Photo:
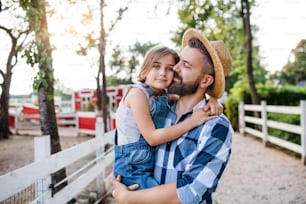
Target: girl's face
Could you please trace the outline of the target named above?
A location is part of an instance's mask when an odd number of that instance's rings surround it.
[[[163,93],[164,89],[168,87],[171,83],[173,79],[174,75],[173,68],[175,64],[175,61],[172,55],[169,54],[162,57],[153,63],[151,68],[146,77],[145,84],[146,84],[151,87],[151,88],[156,95],[161,94]]]

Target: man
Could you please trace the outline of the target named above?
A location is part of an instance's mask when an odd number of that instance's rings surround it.
[[[224,115],[221,115],[215,119],[210,120],[185,134],[180,138],[168,143],[159,146],[156,155],[156,164],[154,172],[154,176],[161,185],[156,187],[142,190],[131,191],[117,180],[112,180],[114,187],[113,195],[118,203],[168,203],[212,203],[212,194],[216,189],[217,185],[229,159],[231,152],[231,140],[233,132],[230,123]],[[231,67],[231,58],[229,53],[222,41],[209,42],[200,32],[194,29],[188,29],[184,34],[182,43],[183,49],[180,54],[180,61],[174,68],[176,75],[174,82],[169,89],[169,93],[174,93],[181,96],[177,102],[172,107],[173,112],[170,112],[167,117],[166,127],[180,122],[191,116],[193,111],[204,106],[207,103],[205,97],[206,93],[219,99],[223,94],[225,85],[225,75],[227,75]]]

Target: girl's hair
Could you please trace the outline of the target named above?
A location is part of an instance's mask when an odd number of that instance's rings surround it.
[[[173,58],[175,62],[175,64],[179,62],[179,56],[177,52],[176,51],[165,46],[161,46],[159,45],[151,48],[147,51],[142,64],[140,68],[140,71],[138,77],[138,81],[143,82],[145,82],[146,78],[146,77],[148,73],[152,67],[153,63],[160,59],[160,58],[165,56],[167,55],[171,55]]]

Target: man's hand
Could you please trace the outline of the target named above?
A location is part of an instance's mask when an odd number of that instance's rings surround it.
[[[139,187],[138,184],[127,187],[119,181],[122,179],[119,177],[116,179],[112,177],[110,180],[114,188],[112,194],[114,198],[118,204],[126,204],[130,203],[137,204],[157,204],[155,203],[164,204],[176,204],[181,203],[178,197],[176,190],[176,182],[173,182],[150,188],[134,191]]]
[[[205,112],[206,111],[210,111],[210,115],[218,115],[222,114],[224,109],[223,105],[219,103],[217,99],[213,97],[210,97],[207,103],[204,107]]]
[[[135,184],[128,187],[121,183],[121,176],[118,176],[116,179],[112,177],[111,176],[110,180],[114,188],[113,192],[112,190],[112,195],[115,199],[118,204],[122,204],[126,202],[126,196],[127,196],[129,191],[137,190],[139,186],[138,184]]]

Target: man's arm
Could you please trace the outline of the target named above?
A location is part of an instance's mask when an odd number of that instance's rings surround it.
[[[114,187],[112,194],[118,204],[157,204],[155,203],[164,204],[176,204],[181,202],[178,198],[176,191],[176,182],[174,182],[162,185],[147,189],[132,191],[129,190],[126,186],[115,179],[112,179],[111,181]]]
[[[119,204],[130,203],[136,204],[165,203],[198,203],[203,199],[209,198],[211,194],[216,188],[220,177],[228,161],[231,150],[231,138],[233,133],[229,121],[225,121],[225,118],[221,118],[213,120],[206,123],[208,123],[201,132],[202,135],[192,151],[192,153],[187,151],[192,147],[192,143],[185,143],[181,150],[187,155],[181,155],[182,159],[184,158],[191,157],[187,160],[191,161],[184,172],[184,176],[180,178],[175,182],[148,189],[133,191],[129,191],[127,187],[122,184],[118,181],[113,180],[113,184],[115,188],[113,195]],[[219,123],[215,123],[218,119]],[[178,162],[182,161],[180,158]]]

